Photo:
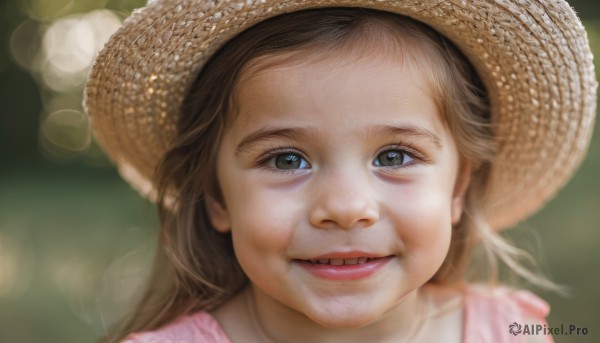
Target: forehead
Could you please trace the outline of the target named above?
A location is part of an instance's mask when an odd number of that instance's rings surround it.
[[[271,107],[275,110],[285,107],[307,108],[318,104],[322,106],[341,98],[361,100],[367,105],[376,107],[382,98],[401,99],[409,103],[416,100],[416,93],[428,93],[429,87],[424,75],[413,68],[408,67],[399,60],[395,61],[377,58],[369,59],[352,59],[341,55],[322,59],[307,60],[300,63],[279,63],[273,66],[259,69],[247,74],[238,84],[236,91],[241,112],[250,112],[257,107]],[[350,103],[340,103],[334,105],[346,107],[345,112],[353,112]],[[326,108],[321,107],[313,109],[325,113]]]
[[[238,111],[242,94],[247,97],[242,100],[249,100],[248,95],[255,96],[254,101],[257,105],[262,92],[278,90],[277,82],[281,86],[282,79],[291,91],[309,92],[306,86],[310,81],[312,89],[329,80],[334,73],[339,78],[358,83],[373,82],[378,83],[388,81],[392,75],[387,76],[383,73],[369,75],[371,71],[382,67],[402,72],[419,81],[418,87],[426,89],[438,107],[442,109],[441,102],[440,85],[444,84],[448,78],[443,59],[439,48],[423,34],[413,32],[409,33],[391,29],[382,25],[375,25],[362,34],[343,42],[336,42],[332,45],[320,46],[316,43],[307,45],[296,49],[259,56],[252,59],[244,65],[233,89],[233,115]],[[397,83],[396,85],[390,84],[389,92],[396,92],[405,85]],[[335,93],[340,85],[326,90],[325,94]],[[346,82],[345,86],[352,86]]]
[[[305,126],[318,123],[319,130],[349,132],[371,125],[414,125],[440,132],[444,129],[435,100],[425,74],[401,58],[393,59],[388,57],[356,58],[339,54],[320,58],[296,59],[291,63],[276,63],[267,67],[250,66],[249,70],[239,82],[236,92],[237,114],[232,124],[234,130],[249,131],[265,125],[284,126]]]

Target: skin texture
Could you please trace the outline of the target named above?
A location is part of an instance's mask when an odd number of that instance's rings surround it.
[[[209,197],[208,210],[213,226],[220,232],[231,231],[237,258],[251,282],[250,288],[215,313],[223,323],[237,308],[258,319],[255,326],[223,324],[235,342],[236,331],[252,335],[258,331],[277,342],[376,341],[397,341],[407,338],[416,325],[416,318],[423,305],[419,290],[440,267],[449,249],[453,224],[460,219],[463,195],[469,180],[470,167],[460,159],[452,136],[444,124],[422,74],[396,61],[381,58],[359,59],[340,56],[299,64],[276,65],[245,76],[238,86],[237,101],[239,113],[229,124],[219,148],[217,159],[217,176],[224,200],[222,204]],[[390,261],[370,276],[354,280],[330,280],[315,276],[302,267],[302,261],[326,254],[354,252],[383,257],[391,256]],[[291,169],[281,169],[286,159],[295,159]],[[400,162],[385,159],[400,155]]]

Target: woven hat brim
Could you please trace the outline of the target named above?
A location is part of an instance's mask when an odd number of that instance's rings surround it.
[[[469,59],[480,75],[490,95],[493,121],[500,149],[491,171],[489,195],[483,207],[493,227],[499,229],[514,225],[536,211],[565,185],[581,162],[590,142],[595,116],[597,83],[586,33],[580,21],[565,1],[392,1],[320,0],[292,1],[286,0],[230,1],[159,0],[134,13],[112,37],[98,56],[86,87],[85,105],[90,116],[96,138],[127,180],[146,196],[153,195],[152,179],[155,167],[174,136],[183,98],[200,70],[212,55],[231,38],[255,24],[276,15],[312,8],[329,7],[363,7],[401,14],[426,23],[454,42]]]

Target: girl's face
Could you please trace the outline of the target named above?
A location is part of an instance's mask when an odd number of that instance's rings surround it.
[[[373,322],[396,308],[402,299],[427,282],[440,267],[448,252],[453,222],[457,222],[461,212],[462,195],[468,182],[469,166],[460,168],[459,157],[453,138],[443,122],[422,74],[389,59],[362,59],[338,57],[303,64],[279,65],[247,75],[239,84],[237,102],[239,112],[225,132],[217,156],[217,174],[224,201],[220,204],[209,198],[209,213],[214,227],[221,232],[231,231],[237,259],[254,286],[270,304],[292,310],[325,327],[359,327]]]

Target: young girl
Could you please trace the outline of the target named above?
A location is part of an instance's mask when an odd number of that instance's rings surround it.
[[[533,294],[497,285],[497,258],[531,283],[552,288],[553,284],[518,263],[524,253],[505,242],[496,231],[521,221],[544,204],[571,177],[589,142],[594,113],[596,83],[585,31],[567,3],[397,1],[228,1],[158,0],[133,15],[100,53],[86,89],[86,102],[96,136],[128,181],[159,204],[162,225],[161,244],[152,277],[138,307],[107,341],[146,342],[484,342],[551,341],[550,335],[521,335],[521,325],[544,325],[549,306]],[[471,267],[471,251],[481,245],[488,258],[487,266]]]

